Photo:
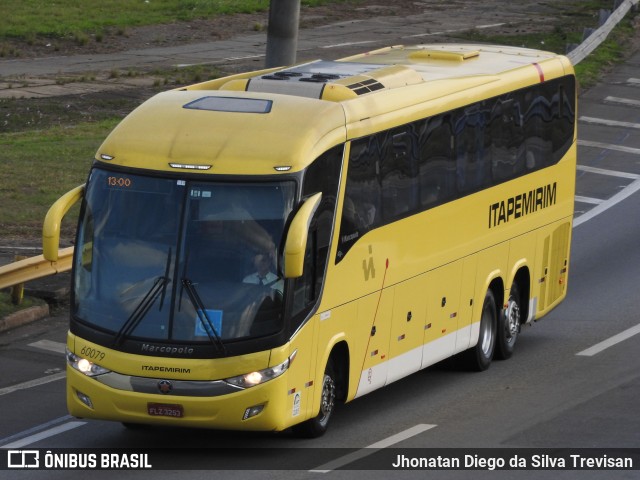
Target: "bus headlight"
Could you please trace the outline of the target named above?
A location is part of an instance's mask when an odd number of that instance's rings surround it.
[[[279,365],[258,371],[251,372],[246,374],[225,379],[226,382],[232,385],[243,388],[249,388],[261,384],[278,377],[284,373],[289,367],[295,356],[296,352],[295,351],[292,355]]]
[[[110,372],[111,371],[99,365],[94,363],[87,359],[79,356],[68,350],[67,347],[66,352],[67,363],[72,367],[85,375],[92,377]]]

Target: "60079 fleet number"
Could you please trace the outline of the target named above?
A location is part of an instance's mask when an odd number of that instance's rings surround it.
[[[80,354],[86,358],[89,358],[93,360],[103,360],[105,357],[105,352],[103,352],[97,349],[85,346],[81,349]]]

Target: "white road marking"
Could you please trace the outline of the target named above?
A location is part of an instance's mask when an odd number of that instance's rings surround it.
[[[631,173],[611,170],[588,166],[578,165],[577,170],[585,171],[585,172],[616,177],[629,179],[634,180],[640,178],[640,175]]]
[[[578,170],[632,179],[633,182],[608,200],[597,203],[598,206],[577,218],[574,222],[574,228],[587,221],[640,190],[640,175],[613,171],[583,166],[577,166]],[[578,356],[593,356],[611,347],[640,333],[640,323],[591,347],[576,354]],[[582,146],[606,149],[634,154],[640,154],[640,149],[604,143],[579,140],[578,144]],[[624,127],[638,129],[640,124],[628,122],[624,122],[583,116],[580,121],[588,123],[619,127]],[[632,106],[636,107],[640,106],[640,101],[631,99],[609,96],[604,99],[608,102]],[[640,85],[640,79],[634,78],[629,78],[626,83]],[[584,201],[588,203],[589,198],[576,196],[576,201]]]
[[[610,347],[615,345],[636,335],[640,333],[640,324],[639,324],[613,336],[608,339],[593,346],[576,354],[576,355],[581,356],[593,356],[601,352]]]
[[[343,466],[371,455],[382,449],[386,448],[422,433],[435,427],[438,425],[424,424],[419,424],[415,426],[366,447],[357,451],[334,460],[309,471],[315,473],[327,473]]]
[[[578,140],[578,145],[588,147],[598,148],[608,150],[618,151],[633,154],[640,155],[640,148],[627,147],[625,146],[591,141],[583,140]]]
[[[208,65],[216,65],[221,63],[226,62],[241,60],[247,60],[252,59],[261,58],[266,56],[266,54],[257,54],[253,55],[240,56],[232,57],[228,57],[211,61],[199,62],[195,63],[175,64],[174,67],[177,68],[185,68],[197,66]]]
[[[574,228],[588,221],[612,207],[632,195],[640,189],[640,179],[637,179],[623,189],[619,192],[574,220],[573,225]]]
[[[59,380],[64,379],[66,375],[66,372],[62,372],[40,378],[32,380],[11,386],[0,389],[0,396],[8,394],[21,390],[38,386],[53,382]]]
[[[57,353],[61,353],[64,354],[66,346],[64,343],[51,341],[44,339],[28,344],[28,346]]]
[[[360,45],[373,43],[377,42],[374,40],[369,40],[369,41],[347,42],[342,43],[323,46],[321,48],[325,49],[336,48],[347,46]]]
[[[20,440],[26,437],[45,430],[50,428],[67,422],[74,419],[71,415],[65,415],[65,416],[56,418],[44,423],[30,428],[26,430],[10,436],[0,439],[0,446],[8,443],[12,443],[15,441]]]
[[[11,449],[20,448],[35,443],[39,441],[59,434],[76,428],[86,424],[88,422],[76,421],[71,421],[61,425],[48,429],[2,446],[3,449]]]
[[[576,218],[573,224],[574,228],[590,220],[600,214],[632,195],[640,189],[640,175],[629,173],[602,169],[578,165],[577,169],[582,171],[619,177],[634,180],[631,184],[628,185],[615,195],[604,201],[597,203],[594,202],[597,206]],[[633,154],[640,154],[640,149],[629,147],[585,140],[578,140],[578,145],[588,147],[599,148]],[[618,127],[640,128],[640,124],[627,122],[622,122],[585,116],[579,120],[586,123]],[[640,79],[630,78],[627,82],[640,84]],[[576,201],[580,201],[577,196]],[[607,97],[610,98],[618,98],[616,97]],[[585,200],[586,196],[581,199]]]
[[[590,197],[578,196],[577,194],[575,197],[575,201],[583,203],[598,205],[604,202],[604,200]]]
[[[223,61],[232,61],[241,60],[252,59],[261,58],[266,56],[266,54],[257,54],[253,55],[237,56],[223,58]]]
[[[618,97],[608,96],[603,100],[606,102],[631,106],[637,107],[640,106],[640,100],[622,98]]]
[[[446,34],[461,32],[473,30],[480,30],[484,29],[493,28],[505,25],[505,23],[498,23],[494,24],[481,25],[459,29],[452,29],[441,31],[418,34],[415,34],[403,37],[401,38],[415,38],[427,36],[445,35]]]
[[[627,122],[605,119],[593,117],[585,116],[579,117],[579,121],[585,123],[601,125],[617,127],[624,127],[629,128],[640,129],[640,123]]]
[[[446,35],[452,33],[474,30],[480,30],[497,27],[505,25],[505,23],[497,23],[495,24],[491,24],[472,26],[460,29],[453,29],[435,32],[410,35],[401,38],[416,38],[426,36]],[[265,54],[258,54],[254,55],[250,55],[234,57],[228,57],[224,58],[219,61],[194,63],[188,64],[176,64],[175,68],[183,68],[195,66],[220,63],[220,61],[225,62],[261,58],[265,56]],[[350,46],[370,44],[378,42],[378,39],[373,39],[371,40],[367,40],[355,42],[347,42],[322,46],[319,48],[328,49]],[[351,24],[355,23],[354,21],[342,22],[346,24]],[[301,51],[308,50],[310,49],[304,49]],[[325,27],[317,27],[320,28],[327,28]]]

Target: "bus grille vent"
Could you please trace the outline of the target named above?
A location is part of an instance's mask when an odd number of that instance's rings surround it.
[[[360,95],[374,91],[384,89],[384,85],[378,81],[374,79],[369,79],[346,86],[354,91],[358,95]]]
[[[296,79],[303,82],[321,83],[325,83],[331,80],[336,80],[341,78],[338,74],[316,73],[309,76],[306,76],[299,72],[287,71],[275,72],[277,73],[262,76],[261,78],[267,80],[283,80]]]

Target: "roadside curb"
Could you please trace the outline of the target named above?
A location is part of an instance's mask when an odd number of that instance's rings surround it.
[[[49,316],[50,312],[48,303],[43,305],[30,307],[8,315],[5,317],[0,319],[0,333],[47,317]]]

